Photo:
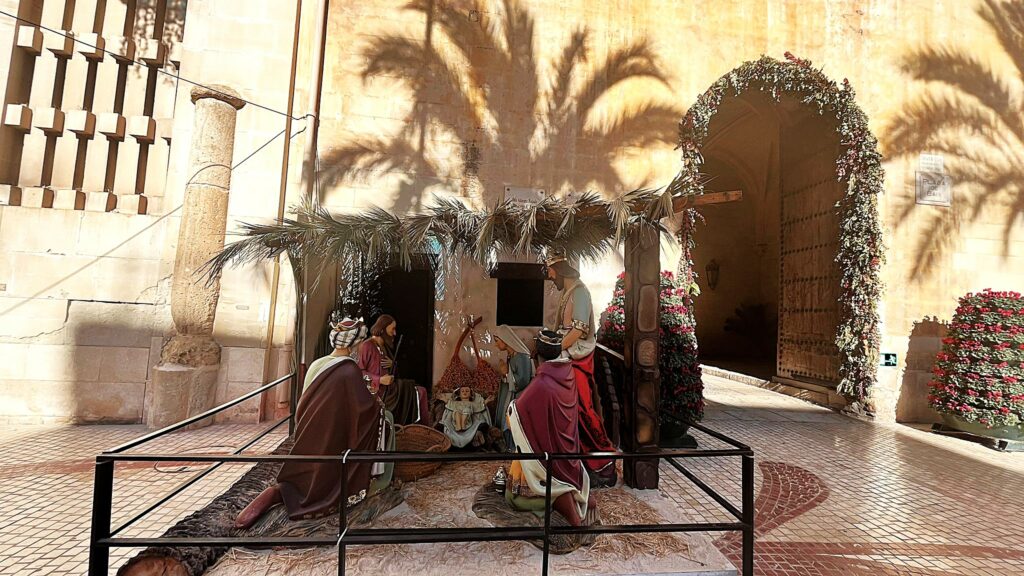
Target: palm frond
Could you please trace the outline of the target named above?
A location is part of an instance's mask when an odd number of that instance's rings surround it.
[[[630,79],[649,78],[668,86],[668,78],[648,41],[640,40],[612,52],[589,77],[578,93],[576,107],[578,118],[584,121],[593,109],[598,99],[615,86]]]
[[[533,246],[533,241],[534,231],[537,225],[537,214],[540,204],[535,204],[526,207],[519,210],[517,230],[519,239],[515,244],[515,249],[518,254],[527,253]]]
[[[593,260],[619,245],[635,226],[661,233],[667,233],[660,220],[672,213],[673,195],[666,190],[638,189],[608,201],[590,193],[568,198],[550,196],[538,203],[522,207],[507,200],[488,210],[474,210],[453,197],[437,197],[424,213],[399,217],[379,207],[373,207],[357,213],[332,214],[319,204],[307,200],[294,208],[296,216],[274,224],[242,224],[242,239],[227,246],[204,266],[203,271],[209,281],[214,281],[226,268],[277,256],[284,252],[300,260],[346,261],[360,256],[372,261],[385,261],[397,254],[403,266],[410,266],[414,253],[429,250],[432,240],[453,253],[460,253],[486,267],[493,265],[498,254],[509,251],[522,255],[555,249],[572,258]]]
[[[910,155],[925,152],[936,147],[962,141],[962,132],[990,140],[991,145],[989,151],[1004,151],[1020,141],[1006,133],[1000,117],[962,98],[950,95],[930,93],[905,105],[900,115],[893,119],[884,129],[885,153],[889,156]]]
[[[570,98],[572,81],[578,66],[587,60],[588,42],[588,33],[585,28],[574,31],[559,57],[553,64],[554,77],[550,91],[548,106],[549,110],[549,118],[554,122],[558,123],[562,114],[572,102]]]
[[[597,152],[609,160],[616,158],[623,148],[631,147],[644,148],[654,145],[675,144],[678,134],[675,123],[685,114],[685,110],[677,106],[649,101],[618,112],[603,122],[588,125],[584,128],[583,137],[598,144]]]
[[[539,97],[539,80],[535,48],[534,19],[526,9],[516,0],[507,0],[504,12],[503,33],[510,65],[505,75],[508,80],[509,93],[512,98],[511,109],[533,115],[536,110],[537,101]]]
[[[508,56],[502,42],[502,32],[493,26],[485,26],[467,17],[468,13],[474,11],[478,14],[490,14],[490,6],[481,0],[472,0],[468,2],[453,2],[449,0],[411,0],[405,9],[421,13],[427,21],[438,27],[462,58],[473,65],[472,55],[474,50],[484,50],[497,55]]]
[[[1016,193],[1013,200],[1010,203],[1006,212],[1004,224],[1004,231],[1002,241],[1002,253],[1005,258],[1010,254],[1010,245],[1018,222],[1024,224],[1024,189],[1021,188],[1018,180],[1013,183]]]
[[[646,219],[652,222],[659,222],[664,218],[670,217],[673,213],[673,196],[667,188],[658,194],[655,190],[649,190],[653,196],[649,202],[645,214]]]
[[[369,43],[363,51],[366,61],[361,73],[364,79],[377,75],[390,75],[413,80],[412,86],[417,101],[424,102],[436,101],[437,95],[430,92],[439,89],[443,97],[456,110],[468,115],[478,126],[484,123],[483,113],[486,109],[483,90],[473,75],[462,74],[457,67],[441,54],[436,47],[427,45],[422,42],[399,36],[386,36]],[[438,117],[443,126],[448,117]],[[449,126],[453,131],[457,132],[457,126]]]

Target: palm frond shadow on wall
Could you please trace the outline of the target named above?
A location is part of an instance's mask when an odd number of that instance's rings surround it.
[[[388,210],[399,215],[424,209],[424,190],[434,183],[456,194],[493,203],[501,194],[485,186],[508,181],[553,192],[595,190],[610,194],[651,185],[650,176],[626,178],[617,171],[613,163],[626,149],[675,144],[677,123],[686,111],[667,100],[651,96],[630,106],[617,105],[606,97],[618,86],[641,79],[668,87],[669,78],[649,41],[643,38],[612,49],[599,61],[592,61],[592,32],[584,26],[576,29],[550,59],[540,59],[536,48],[540,44],[533,15],[517,0],[485,1],[413,0],[402,9],[420,14],[429,29],[423,40],[391,33],[376,37],[361,48],[365,64],[359,72],[365,84],[380,75],[399,79],[410,91],[415,105],[397,133],[389,136],[356,136],[325,152],[320,168],[321,190],[352,183],[374,183],[387,174],[400,174],[398,195]],[[451,149],[459,151],[453,163]]]
[[[1004,57],[1012,64],[1012,74],[1002,75],[965,47],[933,46],[911,52],[901,60],[903,72],[913,79],[932,83],[932,87],[906,105],[898,116],[885,127],[882,139],[886,155],[892,157],[912,157],[922,153],[942,153],[946,158],[946,168],[955,186],[954,209],[936,209],[930,214],[917,241],[912,277],[925,278],[934,270],[943,256],[953,249],[958,232],[962,226],[979,221],[988,206],[1005,209],[1002,225],[1002,256],[1008,256],[1015,228],[1024,222],[1024,58],[1024,0],[983,0],[977,12],[1000,46]],[[915,220],[915,198],[910,198],[897,214],[897,227]]]

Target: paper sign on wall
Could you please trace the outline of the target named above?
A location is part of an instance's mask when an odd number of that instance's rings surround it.
[[[916,204],[940,206],[950,206],[952,184],[950,176],[946,172],[944,166],[944,157],[936,154],[920,154],[918,169],[916,173]]]
[[[944,158],[942,155],[932,154],[920,154],[918,170],[924,172],[930,172],[945,173],[944,162]]]

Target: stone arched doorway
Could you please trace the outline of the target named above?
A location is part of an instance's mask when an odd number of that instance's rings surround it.
[[[696,302],[697,334],[704,360],[766,378],[779,377],[833,387],[839,382],[839,352],[834,340],[839,322],[839,271],[836,262],[840,222],[834,207],[843,195],[842,185],[834,176],[839,143],[833,126],[791,97],[776,103],[760,92],[748,92],[724,101],[710,123],[708,136],[701,149],[705,160],[701,173],[707,180],[705,191],[743,190],[742,201],[708,207],[703,212],[707,225],[696,229],[694,263],[701,277],[702,296]]]
[[[875,379],[879,341],[877,304],[880,294],[881,232],[876,208],[883,177],[874,139],[847,83],[837,85],[807,63],[787,55],[787,62],[766,58],[745,64],[719,79],[692,107],[680,125],[685,173],[707,191],[743,190],[743,201],[702,209],[707,225],[695,227],[692,260],[703,290],[694,307],[702,358],[760,376],[817,389],[832,388],[853,401],[863,401]]]

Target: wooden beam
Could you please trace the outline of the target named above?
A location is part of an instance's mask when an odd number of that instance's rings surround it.
[[[679,212],[685,209],[697,206],[727,203],[741,200],[743,195],[742,190],[731,190],[733,191],[716,192],[697,195],[684,196],[674,199],[673,204],[673,208],[674,212]]]
[[[718,204],[738,201],[742,199],[742,190],[734,190],[733,191],[715,192],[698,195],[681,196],[673,199],[673,212],[677,213],[685,209],[697,206]],[[605,206],[590,206],[581,210],[576,214],[576,218],[584,218],[595,217],[605,212]],[[635,214],[644,211],[644,205],[634,205],[632,209]],[[555,218],[559,216],[548,214],[539,214],[538,221],[547,218]]]

